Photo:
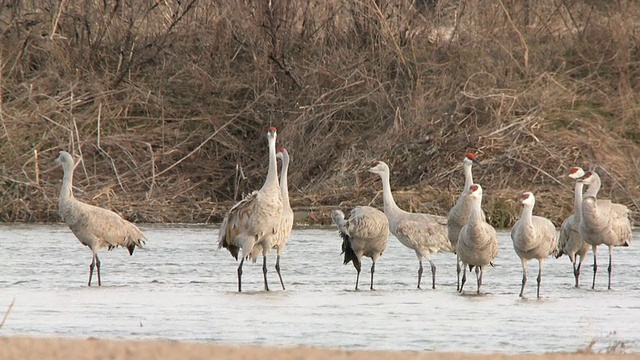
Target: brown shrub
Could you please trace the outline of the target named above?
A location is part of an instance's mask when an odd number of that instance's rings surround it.
[[[7,221],[57,221],[56,202],[61,171],[50,162],[62,148],[84,157],[76,173],[77,195],[86,201],[114,209],[137,221],[192,222],[219,221],[228,207],[244,193],[260,187],[266,172],[266,129],[273,124],[279,128],[279,144],[288,148],[293,160],[289,181],[293,207],[321,213],[328,207],[381,202],[379,181],[366,171],[373,159],[385,160],[392,168],[392,183],[399,204],[407,209],[445,214],[462,189],[461,160],[466,150],[478,152],[484,168],[475,170],[475,180],[485,186],[485,206],[494,225],[510,226],[519,213],[514,197],[526,190],[537,192],[538,212],[558,223],[572,211],[572,185],[564,175],[574,165],[598,169],[604,180],[602,196],[626,204],[637,212],[640,193],[640,142],[638,40],[640,5],[634,2],[536,1],[438,1],[436,6],[413,6],[411,1],[358,0],[351,2],[302,0],[117,2],[88,0],[5,2],[0,11],[2,54],[2,106],[0,113],[1,204],[0,219]]]

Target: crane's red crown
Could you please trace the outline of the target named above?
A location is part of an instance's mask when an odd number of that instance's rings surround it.
[[[270,127],[269,130],[270,133],[275,133],[277,131],[276,127]]]
[[[589,171],[585,173],[583,177],[583,179],[584,179],[588,178],[592,176],[592,172],[590,171]]]
[[[580,170],[581,169],[577,167],[573,167],[570,171],[570,174],[574,174]]]
[[[475,159],[475,155],[473,153],[469,152],[466,155],[467,158],[471,160],[474,160]]]
[[[473,184],[475,185],[473,185],[470,187],[471,191],[477,191],[479,187],[480,186]]]
[[[379,165],[379,161],[374,161],[372,166],[374,166],[374,167],[378,165]]]
[[[282,153],[284,153],[286,151],[284,147],[280,147],[278,151]]]
[[[528,199],[530,195],[529,193],[525,193],[521,195],[521,199],[524,200]]]

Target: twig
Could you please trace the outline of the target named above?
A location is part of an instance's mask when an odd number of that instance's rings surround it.
[[[4,131],[7,141],[13,151],[15,152],[15,149],[12,142],[7,129],[4,119],[4,111],[2,91],[2,86],[0,86],[0,122]],[[2,77],[2,73],[0,70],[0,83],[1,85],[3,79]],[[0,63],[2,63],[2,57],[0,57]]]
[[[70,92],[69,111],[69,115],[73,124],[72,135],[75,130],[75,132],[77,143],[77,148],[80,159],[85,177],[89,185],[90,184],[90,180],[84,163],[83,156],[81,148],[81,142],[78,129],[76,120],[73,114],[73,110],[74,96],[73,85]]]
[[[613,176],[608,170],[601,165],[596,166],[603,170],[608,176],[612,178],[617,185],[622,189],[631,200],[636,208],[640,209],[639,205],[634,198],[634,197],[624,185],[619,181],[617,177]]]
[[[52,26],[51,35],[50,33],[50,38],[52,41],[56,33],[56,31],[58,24],[64,5],[65,0],[60,0],[60,4],[59,4],[57,13],[54,19]]]
[[[511,156],[510,155],[506,155],[507,158],[531,167],[542,173],[547,176],[555,182],[561,186],[565,188],[567,187],[566,185],[550,174],[542,169],[532,164],[519,159]]]
[[[15,298],[14,298],[8,308],[3,317],[2,321],[0,321],[0,328],[2,328],[15,302]]]
[[[149,150],[151,158],[151,173],[152,175],[151,180],[151,184],[148,191],[146,195],[146,199],[148,200],[151,198],[152,194],[155,184],[155,158],[151,144],[147,142],[145,142]]]
[[[246,106],[239,112],[235,115],[228,121],[210,135],[189,153],[168,167],[154,175],[158,177],[162,175],[170,170],[191,156],[198,151],[207,143],[215,137],[218,133],[229,125],[242,115],[246,111],[259,101],[262,97],[262,95],[258,95],[251,103]]]
[[[523,56],[524,60],[524,71],[528,73],[528,66],[529,50],[525,40],[523,36],[516,26],[507,10],[504,5],[502,0],[500,0],[499,3],[507,18],[507,19],[514,30],[517,34],[521,43],[524,48],[524,52]]]
[[[34,149],[34,159],[36,183],[37,186],[41,185],[40,184],[39,178],[40,178],[39,170],[38,157],[38,150],[36,149]]]
[[[100,144],[101,126],[101,116],[102,104],[100,101],[98,109],[97,122],[97,147],[100,148]]]
[[[247,178],[246,177],[243,170],[241,165],[238,163],[236,163],[236,174],[234,184],[234,196],[233,198],[235,202],[237,199],[238,192],[239,190],[240,180],[244,180]]]
[[[408,78],[413,81],[414,79],[414,75],[401,49],[393,35],[386,16],[383,14],[382,10],[379,6],[377,1],[372,1],[372,6],[380,22],[380,24],[386,32],[387,40],[391,43],[396,54],[399,59],[404,67],[404,69],[407,73]]]

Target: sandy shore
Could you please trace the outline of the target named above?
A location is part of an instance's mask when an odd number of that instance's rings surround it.
[[[139,360],[154,359],[226,359],[231,360],[263,358],[267,359],[294,360],[308,359],[312,360],[331,359],[366,360],[409,359],[413,360],[442,359],[450,360],[473,359],[530,359],[563,360],[627,359],[638,358],[638,355],[596,354],[558,354],[534,355],[479,355],[456,353],[380,352],[356,351],[321,349],[305,347],[285,348],[246,346],[233,346],[165,341],[129,341],[38,338],[5,337],[0,339],[0,359],[107,359],[116,360],[135,359]]]

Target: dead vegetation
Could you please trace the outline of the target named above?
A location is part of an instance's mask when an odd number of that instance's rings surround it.
[[[132,220],[150,222],[217,222],[234,201],[262,184],[266,165],[265,131],[271,124],[279,128],[279,145],[287,147],[293,159],[289,182],[293,208],[310,212],[311,220],[324,220],[329,207],[381,202],[380,183],[366,171],[375,158],[389,163],[397,201],[403,208],[446,214],[462,188],[461,161],[465,151],[476,151],[484,167],[475,171],[475,179],[486,188],[485,208],[495,226],[509,226],[520,211],[514,200],[521,191],[534,191],[538,197],[537,211],[558,223],[572,211],[572,185],[565,175],[572,165],[598,169],[603,179],[602,196],[629,205],[637,218],[640,193],[640,86],[639,39],[640,4],[628,1],[451,1],[356,0],[351,2],[301,0],[151,1],[32,0],[3,2],[0,10],[1,52],[0,153],[0,221],[57,221],[57,196],[62,172],[51,163],[61,148],[82,156],[83,161],[76,171],[76,193],[83,200],[115,210]]]
[[[3,316],[1,321],[0,322],[0,329],[3,327],[11,310],[15,303],[15,297],[9,305]]]

